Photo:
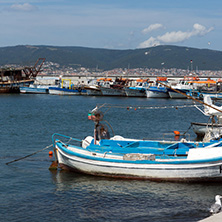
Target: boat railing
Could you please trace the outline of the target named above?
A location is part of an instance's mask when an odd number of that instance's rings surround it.
[[[57,133],[55,133],[52,135],[52,140],[54,148],[55,146],[55,142],[61,141],[62,143],[67,144],[73,144],[73,142],[77,143],[76,142],[82,143],[82,140],[78,139],[72,137]]]

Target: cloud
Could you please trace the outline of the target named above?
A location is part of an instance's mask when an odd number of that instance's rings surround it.
[[[25,4],[15,4],[10,7],[11,10],[20,11],[27,11],[25,12],[29,11],[32,11],[37,9],[37,7],[28,3],[23,3]]]
[[[152,37],[149,38],[149,39],[141,43],[140,44],[138,48],[147,48],[148,47],[160,45],[160,43],[156,38]]]
[[[151,37],[147,40],[139,44],[138,48],[144,48],[158,45],[166,43],[175,43],[182,42],[194,36],[203,36],[212,31],[213,30],[213,26],[208,29],[204,26],[197,23],[193,25],[193,27],[192,31],[188,31],[186,32],[180,31],[166,32],[164,35],[155,37]]]
[[[142,30],[142,33],[145,34],[146,34],[153,31],[158,29],[163,28],[163,25],[158,23],[154,24],[152,24],[148,27]]]
[[[205,29],[207,28],[203,26],[197,23],[193,25],[193,34],[196,35],[194,34],[198,35],[203,36],[205,35],[214,29],[215,28],[211,27],[209,29]]]

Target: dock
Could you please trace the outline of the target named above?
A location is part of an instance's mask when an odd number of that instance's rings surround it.
[[[222,212],[221,212],[217,214],[215,214],[204,219],[199,221],[200,222],[221,222],[222,220]]]

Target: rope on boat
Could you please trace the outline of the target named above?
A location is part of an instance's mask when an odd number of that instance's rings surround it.
[[[53,146],[53,144],[52,144],[48,146],[47,146],[44,148],[33,153],[20,158],[14,160],[6,163],[6,165],[11,164],[12,163],[26,158],[36,154],[49,148]]]

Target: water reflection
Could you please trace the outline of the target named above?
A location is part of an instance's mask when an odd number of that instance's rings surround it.
[[[169,219],[168,221],[175,221],[179,220],[184,221],[194,221],[205,217],[209,215],[208,208],[213,203],[215,194],[222,194],[222,188],[220,184],[201,184],[171,183],[161,183],[142,180],[127,180],[98,177],[84,175],[71,172],[61,171],[56,172],[51,172],[52,179],[56,187],[56,193],[59,195],[65,192],[69,193],[78,198],[79,207],[88,209],[86,214],[92,213],[94,218],[107,217],[107,214],[112,214],[112,217],[121,217],[128,221],[143,221],[147,217],[153,220],[160,221],[166,221],[165,219],[166,215]]]

